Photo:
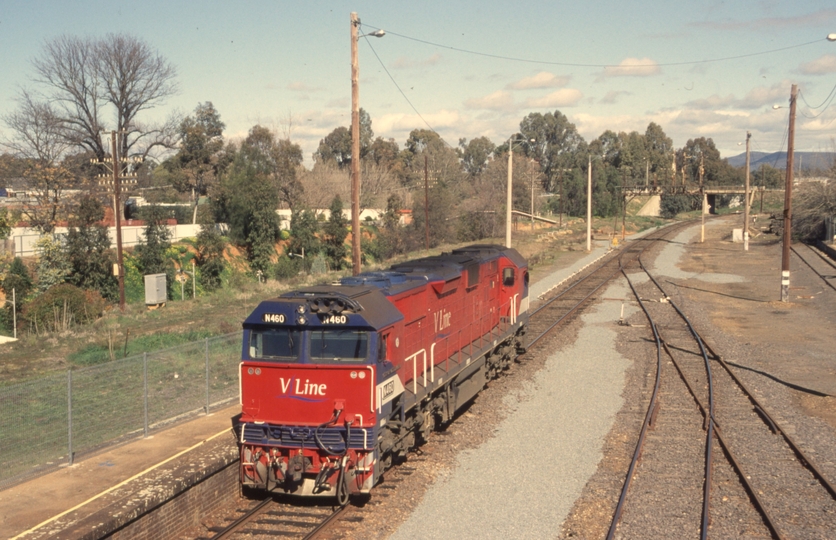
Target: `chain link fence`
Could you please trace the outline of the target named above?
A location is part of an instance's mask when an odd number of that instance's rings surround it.
[[[241,331],[81,369],[76,369],[0,389],[0,489],[73,462],[76,458],[131,439],[146,436],[153,431],[233,403],[239,397],[238,371],[242,335]]]

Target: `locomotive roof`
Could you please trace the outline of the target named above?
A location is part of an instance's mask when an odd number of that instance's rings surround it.
[[[264,313],[272,313],[278,311],[286,311],[292,314],[297,305],[311,305],[312,300],[325,299],[339,301],[345,306],[345,314],[358,314],[366,324],[374,328],[381,328],[403,319],[403,315],[384,295],[379,288],[367,286],[352,286],[324,284],[305,288],[283,294],[279,297],[263,301],[255,309],[245,320],[245,324],[262,324]],[[315,319],[310,319],[309,324],[317,325]]]
[[[299,305],[311,306],[316,301],[338,301],[345,306],[346,312],[359,315],[365,323],[374,328],[381,328],[403,319],[402,315],[386,297],[396,295],[421,286],[429,282],[449,282],[460,277],[467,268],[505,256],[518,267],[527,267],[527,262],[516,250],[498,245],[478,244],[456,249],[451,252],[397,264],[384,271],[365,272],[355,276],[342,278],[339,283],[312,286],[283,294],[279,297],[263,301],[245,320],[245,324],[262,324],[264,314],[286,311],[291,314]]]
[[[356,276],[342,278],[341,283],[345,285],[369,285],[383,289],[386,294],[393,295],[406,291],[427,282],[449,281],[461,276],[463,270],[475,264],[481,264],[505,256],[520,268],[528,265],[525,259],[514,249],[492,244],[477,244],[453,250],[452,252],[413,260],[391,266],[388,270],[362,273]]]

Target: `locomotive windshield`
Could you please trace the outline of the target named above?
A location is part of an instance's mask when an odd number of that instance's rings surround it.
[[[260,330],[252,330],[250,334],[250,357],[254,359],[258,359],[288,361],[298,361],[302,335],[300,330],[288,327],[281,328],[272,328]]]
[[[368,335],[367,331],[344,329],[317,329],[311,331],[311,339],[310,356],[313,361],[360,362],[366,361],[368,350]]]

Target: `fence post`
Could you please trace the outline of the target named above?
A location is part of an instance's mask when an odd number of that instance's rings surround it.
[[[208,338],[205,338],[205,364],[206,386],[206,399],[205,412],[207,416],[209,414],[210,404],[210,380],[209,357],[209,351]]]
[[[144,437],[148,437],[149,433],[148,410],[148,389],[147,356],[147,352],[143,352],[143,384],[144,419]]]
[[[72,370],[68,369],[67,375],[68,375],[67,383],[68,401],[68,465],[73,465],[73,455],[72,432]]]

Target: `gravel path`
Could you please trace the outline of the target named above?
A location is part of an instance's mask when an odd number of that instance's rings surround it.
[[[447,537],[456,538],[541,538],[554,536],[601,459],[603,438],[611,429],[615,414],[622,406],[621,395],[628,361],[615,351],[616,332],[612,328],[621,316],[621,301],[606,300],[588,310],[581,318],[582,325],[574,344],[549,356],[544,367],[522,391],[505,399],[506,417],[496,428],[494,437],[477,448],[460,454],[455,467],[442,475],[428,491],[422,502],[391,538],[398,540]],[[606,299],[627,298],[629,291],[623,283],[610,285],[604,295]],[[636,309],[626,305],[625,317]]]

